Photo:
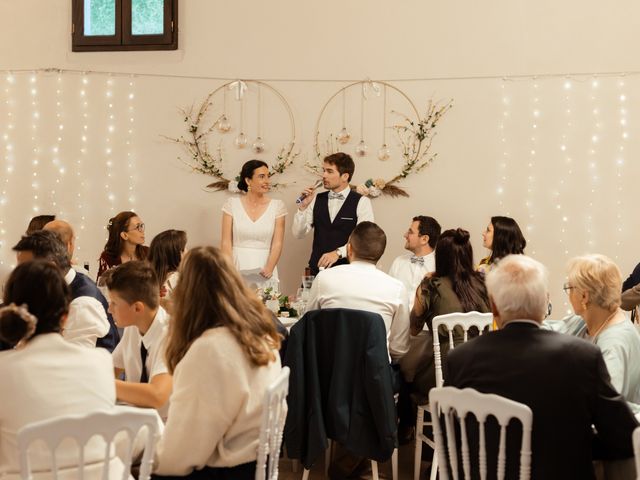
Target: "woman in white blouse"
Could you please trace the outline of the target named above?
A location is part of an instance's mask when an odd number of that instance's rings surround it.
[[[269,313],[256,296],[246,285],[225,254],[215,247],[197,247],[188,252],[183,261],[180,280],[173,294],[175,311],[170,326],[166,353],[167,365],[173,376],[173,388],[166,426],[158,447],[157,476],[177,476],[210,480],[231,479],[235,480],[254,479],[255,473],[263,397],[267,388],[277,377],[281,369],[278,351],[280,339]]]
[[[233,260],[240,273],[249,276],[251,271],[258,273],[251,276],[249,282],[261,287],[269,285],[271,279],[278,281],[277,264],[281,254],[284,236],[286,209],[282,200],[270,199],[267,194],[270,190],[269,168],[265,162],[258,160],[250,160],[242,166],[238,188],[247,194],[229,198],[222,208],[223,212],[221,246],[223,252]]]
[[[65,341],[60,333],[64,327],[69,305],[69,288],[57,267],[43,259],[20,264],[11,274],[4,290],[4,307],[0,309],[0,339],[16,348],[0,353],[0,479],[20,478],[19,460],[16,436],[19,430],[31,423],[69,414],[84,414],[112,408],[115,403],[115,385],[113,379],[113,364],[109,353],[103,349],[88,348]],[[57,465],[61,473],[59,479],[77,477],[78,451],[75,441],[66,438],[57,449]],[[85,450],[85,478],[101,479],[105,446],[102,440],[94,437]],[[44,473],[41,478],[50,478],[50,453],[43,443],[37,442],[29,449],[32,471]],[[114,457],[110,463],[110,479],[121,479],[123,464]]]

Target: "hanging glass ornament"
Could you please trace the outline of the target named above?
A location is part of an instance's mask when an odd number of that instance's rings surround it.
[[[368,148],[363,139],[358,144],[355,149],[355,154],[359,157],[363,157],[367,155],[367,152]]]
[[[252,149],[254,153],[259,154],[264,152],[266,148],[266,145],[262,138],[263,137],[258,136],[252,145]]]
[[[218,122],[217,127],[218,131],[222,133],[226,133],[230,131],[231,129],[231,124],[228,118],[224,113]]]
[[[378,151],[378,159],[382,161],[387,161],[390,157],[390,149],[385,142]]]
[[[235,144],[237,148],[242,149],[246,147],[247,143],[247,139],[245,134],[241,132],[236,138],[235,140]]]
[[[348,143],[351,139],[351,135],[346,128],[347,127],[343,127],[337,135],[336,138],[339,143],[343,145]]]
[[[339,133],[337,134],[336,138],[338,142],[343,145],[348,143],[351,139],[351,135],[346,127],[346,90],[343,89],[342,94],[342,122],[343,126]]]

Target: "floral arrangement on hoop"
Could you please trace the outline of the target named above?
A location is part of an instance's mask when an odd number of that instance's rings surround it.
[[[384,195],[392,197],[410,197],[406,190],[397,185],[400,181],[415,173],[420,172],[434,161],[439,153],[431,153],[432,142],[437,133],[435,129],[442,118],[453,106],[453,99],[442,105],[431,100],[430,99],[425,116],[416,122],[404,115],[394,111],[394,113],[403,117],[403,123],[394,125],[393,129],[398,137],[404,161],[400,173],[389,180],[378,178],[369,178],[364,183],[351,187],[362,195],[374,198]],[[332,153],[339,151],[332,134],[326,141],[326,151]],[[319,174],[322,168],[317,165],[306,162],[305,168],[315,174]],[[321,160],[322,155],[318,146],[316,144],[316,154],[317,160]]]
[[[239,176],[232,179],[225,177],[223,170],[224,159],[222,147],[218,145],[214,152],[210,151],[206,137],[216,128],[222,117],[218,117],[209,127],[203,125],[206,114],[212,105],[211,98],[215,92],[211,92],[205,99],[196,112],[194,104],[188,109],[179,109],[187,126],[187,135],[182,135],[177,138],[162,135],[162,137],[172,142],[180,144],[188,154],[188,158],[176,157],[195,172],[214,177],[216,180],[205,187],[214,191],[230,191],[235,193],[239,192],[238,186]],[[287,168],[292,165],[301,152],[293,150],[295,143],[293,141],[281,148],[276,158],[276,163],[270,166],[270,177],[275,175],[284,173]],[[272,183],[273,188],[284,187],[285,183]]]

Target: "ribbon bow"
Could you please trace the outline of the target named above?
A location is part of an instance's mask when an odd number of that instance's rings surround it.
[[[374,95],[378,97],[381,95],[381,90],[379,85],[375,82],[369,79],[368,79],[362,83],[362,94],[366,101],[368,98],[368,90],[370,89],[372,90]]]
[[[238,81],[233,82],[228,85],[228,89],[230,90],[234,90],[235,88],[235,97],[237,101],[241,100],[243,97],[244,93],[247,89],[248,88],[246,83],[245,82],[241,80],[236,80]]]

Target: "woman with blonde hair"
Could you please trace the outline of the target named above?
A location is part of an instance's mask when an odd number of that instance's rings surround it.
[[[246,285],[228,257],[215,247],[197,247],[186,253],[180,272],[180,279],[173,293],[175,311],[170,326],[166,350],[166,361],[173,378],[173,390],[167,423],[158,447],[157,476],[172,476],[213,479],[254,479],[263,397],[267,388],[277,377],[281,369],[278,351],[280,339],[269,313],[255,294]]]
[[[549,322],[548,326],[555,330],[584,338],[596,344],[601,350],[611,378],[611,383],[626,400],[635,414],[640,412],[640,335],[620,308],[622,277],[620,271],[615,263],[604,255],[593,254],[574,258],[569,262],[567,280],[563,288],[567,294],[575,314],[561,322]]]

